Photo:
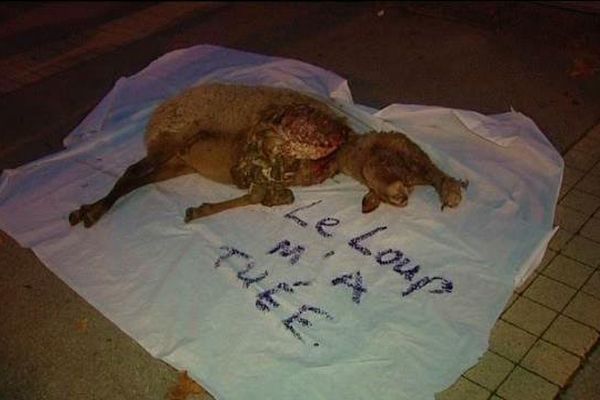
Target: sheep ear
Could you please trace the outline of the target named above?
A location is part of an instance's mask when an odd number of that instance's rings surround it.
[[[362,202],[362,212],[365,213],[369,213],[373,211],[378,208],[381,202],[381,200],[377,194],[373,191],[371,190],[363,197]]]

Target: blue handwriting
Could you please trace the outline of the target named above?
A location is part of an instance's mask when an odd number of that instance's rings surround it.
[[[303,246],[299,245],[292,248],[290,241],[286,240],[282,240],[273,248],[266,253],[269,254],[273,254],[277,252],[284,257],[291,257],[289,261],[292,265],[296,264],[299,260],[302,255],[307,249]]]
[[[340,284],[343,284],[351,288],[352,288],[352,301],[357,304],[360,304],[361,296],[367,292],[366,284],[363,283],[363,279],[359,270],[355,273],[351,274],[345,274],[332,280],[331,282],[334,287]]]
[[[297,311],[289,317],[283,320],[284,326],[298,339],[304,343],[304,340],[298,331],[294,328],[293,324],[296,322],[305,327],[309,327],[312,326],[312,322],[302,316],[307,312],[311,312],[318,315],[323,315],[326,319],[331,320],[335,319],[330,314],[323,310],[318,307],[311,306],[307,305],[302,305]],[[318,346],[318,343],[314,343],[313,345]]]
[[[288,293],[294,293],[294,287],[303,286],[308,286],[312,283],[309,281],[298,281],[291,284],[291,285],[283,281],[273,288],[264,291],[257,294],[257,299],[255,305],[259,310],[264,311],[271,311],[271,308],[277,308],[280,304],[272,296],[282,291]]]

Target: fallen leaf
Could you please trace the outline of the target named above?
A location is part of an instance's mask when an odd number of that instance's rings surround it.
[[[187,371],[179,372],[179,376],[177,384],[170,390],[168,400],[187,400],[189,395],[200,395],[204,393],[204,389],[188,376]]]
[[[84,333],[88,332],[89,328],[89,322],[87,318],[82,318],[76,322],[76,326],[75,327],[76,331],[80,333]]]
[[[600,60],[596,57],[578,57],[573,60],[573,64],[570,70],[569,75],[570,77],[579,78],[585,78],[590,77],[596,74],[600,69]]]

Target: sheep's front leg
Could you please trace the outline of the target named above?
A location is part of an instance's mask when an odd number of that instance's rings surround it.
[[[248,194],[232,199],[217,203],[204,203],[197,207],[191,207],[186,210],[184,220],[187,223],[195,219],[205,217],[231,209],[250,205],[261,204],[269,207],[273,206],[293,203],[294,199],[292,191],[288,188],[272,185],[256,184],[258,185],[252,185]]]
[[[454,208],[458,206],[462,199],[462,191],[468,187],[468,181],[458,180],[446,175],[444,175],[433,184],[439,196],[441,203],[441,210],[447,207]]]
[[[186,209],[184,220],[186,224],[196,219],[205,217],[231,209],[260,203],[263,200],[251,194],[247,194],[240,197],[217,203],[204,203],[197,207],[190,207]]]

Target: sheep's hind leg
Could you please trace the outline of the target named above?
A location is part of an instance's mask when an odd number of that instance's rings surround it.
[[[85,227],[88,228],[95,224],[114,204],[120,198],[140,187],[150,183],[157,182],[183,175],[196,172],[176,156],[168,159],[154,157],[156,158],[147,157],[128,167],[124,174],[119,178],[109,193],[101,199],[93,203],[83,205],[78,209],[70,213],[69,217],[69,221],[72,226],[82,222]]]

